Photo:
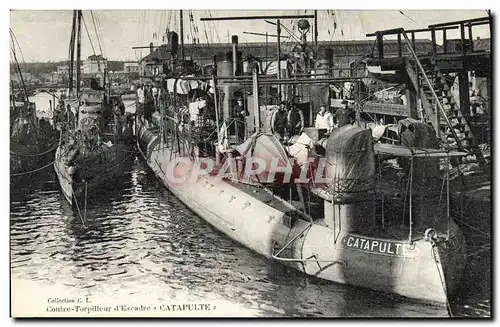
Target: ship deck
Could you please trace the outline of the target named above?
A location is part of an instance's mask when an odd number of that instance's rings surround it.
[[[383,225],[382,220],[381,209],[374,208],[373,223],[376,228],[363,229],[351,231],[352,233],[362,235],[368,237],[405,241],[409,240],[410,234],[410,230],[408,225],[403,216],[402,211],[398,213],[392,212],[391,219],[387,219]],[[238,183],[234,183],[230,181],[224,181],[227,183],[251,196],[259,201],[291,216],[307,221],[305,217],[293,213],[292,209],[277,199],[270,193],[261,187],[247,184]],[[306,210],[304,210],[304,205],[296,199],[287,202],[299,210],[306,213],[312,217],[315,224],[326,226],[324,220],[324,207],[322,201],[311,201],[309,206],[306,203]],[[413,226],[412,231],[411,240],[416,241],[423,238],[426,230],[429,228],[435,228],[440,235],[444,235],[447,227],[447,221],[445,217],[441,217],[431,225],[423,223],[418,223]],[[374,206],[377,205],[381,207],[382,203],[375,203]],[[391,207],[389,203],[385,203],[386,207]]]
[[[376,194],[373,198],[373,225],[369,229],[363,228],[352,232],[368,237],[402,240],[409,240],[408,203],[404,204],[404,192],[406,184],[406,180],[397,177],[398,169],[390,169],[394,164],[382,166],[383,176],[376,181]],[[236,183],[229,180],[224,181],[260,202],[268,205],[294,219],[309,220],[299,213],[293,213],[297,210],[310,216],[316,224],[324,225],[324,202],[319,195],[303,190],[305,203],[299,201],[296,189],[292,188],[292,197],[291,201],[289,188],[285,187],[274,189],[275,195],[261,186],[242,183]],[[413,218],[414,223],[411,236],[412,242],[421,239],[428,228],[434,228],[441,234],[447,230],[448,221],[445,213],[439,216],[432,215],[432,211],[422,210],[420,214],[415,214]],[[431,188],[424,190],[425,196],[435,199],[439,197],[441,182],[438,188]],[[152,132],[158,132],[158,128],[147,128]],[[372,197],[368,194],[367,201],[371,201]],[[295,206],[296,210],[290,209]],[[421,195],[416,194],[415,198]]]

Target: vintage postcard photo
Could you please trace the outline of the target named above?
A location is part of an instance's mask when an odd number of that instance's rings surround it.
[[[73,317],[240,317],[491,318],[492,280],[491,138],[492,132],[492,12],[488,10],[338,10],[315,8],[292,10],[157,9],[9,10],[10,203],[10,305],[12,318]]]

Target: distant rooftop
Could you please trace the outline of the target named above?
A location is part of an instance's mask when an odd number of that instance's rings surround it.
[[[106,61],[108,60],[101,55],[92,55],[90,56],[86,59],[91,60],[99,60]]]
[[[350,41],[318,41],[318,50],[320,54],[330,47],[333,51],[334,56],[357,56],[368,55],[375,51],[375,40],[352,40]],[[232,51],[232,43],[211,43],[209,44],[184,44],[184,54],[194,59],[198,59],[202,58],[206,59],[211,58],[214,54],[218,54]],[[250,43],[238,43],[238,50],[243,52],[243,56],[253,56],[263,58],[267,56],[272,57],[276,55],[277,42],[268,42],[266,47],[266,42],[252,42]],[[159,62],[169,58],[169,51],[166,44],[154,48],[153,52],[142,58],[141,61],[154,61]],[[432,49],[432,45],[431,40],[425,39],[415,39],[416,53],[429,53]],[[397,40],[384,40],[384,52],[387,54],[395,54],[398,52],[397,45]],[[281,42],[281,49],[282,53],[290,53],[298,43],[292,42]],[[406,48],[403,45],[403,51],[406,52]],[[309,45],[314,46],[311,42]]]

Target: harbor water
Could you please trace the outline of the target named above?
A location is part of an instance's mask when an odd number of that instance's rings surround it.
[[[131,161],[119,183],[120,187],[87,203],[86,217],[82,217],[70,208],[60,191],[55,174],[50,168],[38,175],[29,186],[12,188],[10,214],[11,240],[11,281],[20,285],[24,284],[41,290],[55,287],[85,296],[104,295],[117,301],[128,297],[146,296],[153,301],[182,301],[188,298],[206,302],[219,301],[235,307],[234,316],[297,317],[448,317],[447,308],[426,305],[410,300],[317,279],[289,269],[256,254],[234,242],[201,219],[157,182],[141,158],[135,157]],[[465,277],[463,289],[451,304],[453,316],[490,317],[489,263],[483,261],[478,269],[485,277]]]

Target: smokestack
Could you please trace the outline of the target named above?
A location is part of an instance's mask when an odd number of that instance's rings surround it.
[[[327,61],[328,73],[330,77],[334,77],[334,73],[333,69],[334,65],[333,61],[334,57],[334,53],[333,48],[329,48],[325,49],[325,56]]]
[[[168,41],[172,55],[177,55],[178,49],[178,34],[172,31],[168,33]]]
[[[154,48],[153,42],[150,42],[150,54],[154,53],[153,52],[153,46]]]
[[[232,41],[232,54],[233,72],[233,76],[237,76],[238,74],[238,68],[237,70],[238,65],[237,56],[237,52],[238,36],[233,34],[231,39]]]

